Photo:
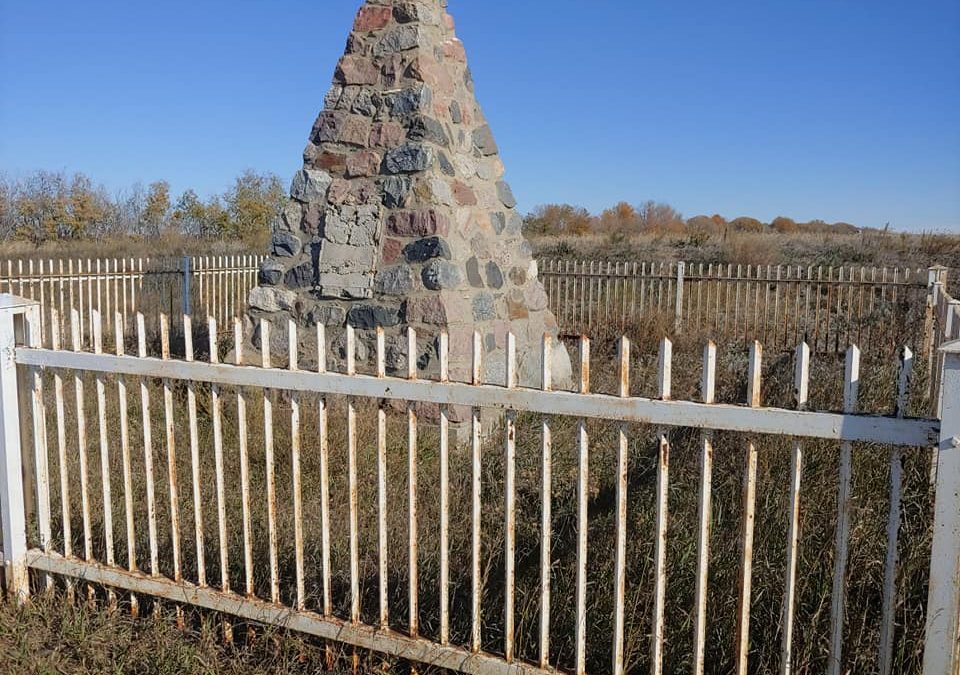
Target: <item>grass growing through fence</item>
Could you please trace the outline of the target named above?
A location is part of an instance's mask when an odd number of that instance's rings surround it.
[[[168,619],[133,621],[45,600],[30,609],[0,609],[1,650],[13,666],[62,660],[75,671],[103,672],[121,650],[134,672],[315,672],[322,649],[308,640],[275,632],[231,649],[218,644],[215,620],[208,616],[191,624],[193,640],[182,642]],[[821,673],[827,668],[838,467],[838,444],[805,442],[797,596],[794,673]],[[854,499],[844,640],[845,670],[869,673],[876,665],[888,498],[889,449],[881,446],[855,447]],[[791,439],[756,438],[759,451],[751,658],[752,672],[775,672],[779,665]],[[692,658],[700,433],[682,429],[671,431],[665,673],[689,669]],[[732,668],[738,583],[741,495],[746,437],[718,432],[715,437],[713,526],[708,604],[707,673],[726,673]],[[649,671],[655,519],[656,429],[632,424],[629,439],[626,652],[628,671]],[[588,671],[609,672],[612,631],[616,424],[591,420],[588,580]],[[929,552],[929,450],[905,452],[905,483],[894,673],[919,673]],[[576,522],[576,419],[554,418],[552,662],[567,670],[574,661]],[[525,414],[517,422],[517,652],[521,658],[536,660],[539,613],[540,415]],[[483,473],[483,646],[493,652],[503,651],[503,435],[496,431],[485,443]],[[419,446],[420,634],[436,638],[439,633],[439,463],[436,430],[423,424]],[[407,627],[407,457],[405,416],[391,410],[388,438],[388,534],[391,625],[402,632]],[[450,485],[451,642],[466,646],[470,629],[470,456],[467,448],[451,452]],[[377,619],[376,402],[358,402],[362,620],[372,624]],[[331,555],[335,614],[349,618],[349,560],[345,400],[330,400]],[[322,604],[317,398],[303,395],[302,450],[307,607],[318,611]],[[283,602],[295,601],[289,396],[271,391],[275,406],[278,559]],[[262,394],[247,391],[256,595],[270,598]],[[222,388],[230,585],[242,592],[244,575],[236,391]],[[184,579],[197,580],[185,383],[174,385],[174,427]],[[209,584],[220,584],[210,397],[209,386],[196,384],[200,424],[202,513]],[[162,390],[156,381],[150,387],[161,574],[173,575]],[[137,382],[128,381],[138,568],[149,569],[142,429]],[[116,379],[107,378],[106,432],[109,443],[116,559],[122,567],[127,559]],[[95,559],[105,559],[95,383],[85,375],[91,524]],[[74,553],[83,553],[73,373],[65,373],[67,448]],[[895,394],[896,363],[867,359],[862,370],[861,409],[890,414]],[[813,361],[810,408],[838,410],[842,395],[842,357],[824,356]],[[676,341],[674,365],[674,398],[697,400],[702,343],[689,335]],[[741,346],[721,345],[717,402],[743,402],[746,396],[747,353]],[[657,328],[638,330],[632,366],[632,394],[655,397]],[[794,383],[791,355],[770,354],[764,362],[763,404],[790,408]],[[63,550],[52,379],[45,381],[55,550]],[[613,338],[594,340],[593,391],[613,393],[616,384]],[[924,374],[919,367],[913,405],[921,410]],[[364,669],[380,668],[381,661],[370,656]],[[62,634],[69,652],[56,652]]]

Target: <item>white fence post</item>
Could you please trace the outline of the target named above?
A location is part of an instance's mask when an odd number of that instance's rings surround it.
[[[960,670],[960,565],[960,340],[945,344],[942,350],[944,357],[941,383],[942,417],[939,445],[933,535],[923,671],[924,675],[956,675]]]
[[[26,312],[39,303],[6,294],[0,294],[0,529],[2,533],[4,573],[8,593],[24,602],[29,596],[29,581],[26,564],[27,543],[26,536],[26,514],[24,489],[19,398],[19,386],[14,355],[17,332],[22,332]]]
[[[685,269],[685,262],[679,262],[677,266],[677,278],[675,318],[675,326],[678,331],[682,324],[684,293]]]

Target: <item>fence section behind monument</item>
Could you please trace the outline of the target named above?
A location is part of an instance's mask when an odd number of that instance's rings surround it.
[[[871,353],[892,353],[901,341],[919,345],[927,356],[933,339],[933,284],[938,281],[946,298],[946,269],[938,267],[929,270],[867,267],[814,267],[611,262],[540,259],[539,272],[562,334],[570,335],[629,332],[634,325],[659,323],[664,332],[677,331],[719,340],[760,341],[769,349],[787,350],[805,340],[815,353],[841,353],[852,343]],[[247,294],[256,284],[262,255],[236,255],[171,258],[0,260],[0,291],[39,301],[44,313],[45,340],[50,338],[47,324],[51,307],[67,318],[72,308],[80,311],[82,338],[89,344],[92,309],[107,317],[120,310],[128,327],[135,312],[142,311],[153,324],[161,311],[173,317],[188,313],[213,316],[222,325],[245,313]]]
[[[562,332],[573,335],[628,330],[639,323],[661,322],[665,328],[721,340],[760,341],[769,349],[789,349],[804,339],[814,352],[843,352],[852,343],[870,351],[894,350],[901,341],[921,344],[920,338],[930,327],[927,305],[934,269],[858,267],[812,267],[735,264],[636,263],[540,259],[540,273]]]
[[[50,340],[49,319],[51,310],[55,310],[69,329],[70,310],[78,310],[81,319],[78,325],[82,344],[90,344],[93,335],[92,312],[96,309],[102,316],[113,317],[115,312],[120,312],[128,328],[137,312],[143,312],[152,326],[162,312],[175,317],[193,313],[213,316],[222,325],[227,325],[233,317],[243,315],[248,293],[256,285],[261,255],[235,255],[151,258],[69,259],[26,259],[0,261],[0,291],[40,302],[45,342]],[[112,337],[112,320],[104,327],[108,337]]]

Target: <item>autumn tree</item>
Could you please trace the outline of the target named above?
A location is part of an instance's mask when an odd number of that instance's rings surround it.
[[[230,222],[229,215],[223,206],[221,200],[218,196],[213,196],[205,202],[200,199],[194,191],[188,189],[178,199],[173,209],[171,217],[171,224],[178,232],[199,238],[222,237],[230,230]]]
[[[699,215],[686,220],[686,229],[692,233],[711,235],[716,234],[722,231],[722,227],[718,225],[712,217],[704,215]]]
[[[197,237],[201,237],[210,233],[206,231],[206,207],[193,190],[188,188],[178,199],[174,206],[171,218],[173,226],[181,233]]]
[[[69,221],[67,203],[67,191],[63,174],[41,171],[27,178],[19,185],[13,200],[13,209],[15,213],[16,234],[39,247],[44,242],[59,235],[68,235],[72,230]]]
[[[271,231],[272,224],[277,220],[285,202],[285,192],[282,184],[276,175],[268,173],[261,174],[248,170],[236,179],[234,186],[223,197],[229,219],[223,232],[225,236],[239,239],[251,246],[265,246]]]
[[[95,187],[90,179],[83,174],[76,174],[72,177],[66,196],[68,216],[63,226],[69,230],[69,238],[78,238],[90,235],[101,238],[110,232],[109,221],[113,206],[102,187]]]
[[[626,202],[621,202],[602,212],[599,219],[599,228],[603,233],[612,234],[626,235],[636,233],[640,227],[639,217],[636,209],[630,204]]]
[[[561,235],[580,236],[586,234],[591,230],[592,218],[590,214],[586,209],[567,204],[549,204],[536,207],[524,220],[524,232],[532,236],[552,236]]]
[[[167,224],[169,212],[171,208],[169,188],[169,184],[165,181],[158,181],[149,185],[142,215],[142,232],[150,236],[159,236]]]
[[[779,216],[770,223],[772,229],[776,232],[783,234],[794,234],[800,231],[800,228],[797,223],[793,219],[783,216]]]
[[[680,233],[684,231],[685,224],[681,214],[668,204],[660,203],[650,200],[641,205],[637,211],[638,220],[641,231],[658,234],[673,233]]]
[[[764,231],[764,224],[755,218],[745,216],[741,216],[731,221],[730,224],[731,229],[738,232],[748,232],[759,233]]]

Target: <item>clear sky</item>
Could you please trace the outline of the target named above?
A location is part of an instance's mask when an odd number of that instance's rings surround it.
[[[750,215],[767,220],[778,215],[908,229],[960,230],[960,1],[951,0],[449,0],[477,82],[478,95],[495,132],[521,209],[548,202],[570,202],[596,210],[618,201],[664,200],[690,216],[698,214]],[[244,169],[269,170],[288,178],[295,170],[360,0],[0,0],[0,170],[15,176],[34,169],[83,171],[113,191],[138,181],[169,180],[175,193],[192,186],[203,195],[221,191]]]

